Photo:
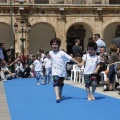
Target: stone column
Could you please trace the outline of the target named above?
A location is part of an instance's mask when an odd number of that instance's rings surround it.
[[[72,4],[72,0],[69,0],[65,2],[68,4]]]
[[[58,32],[58,36],[56,37],[60,38],[62,43],[61,44],[61,48],[60,46],[61,51],[63,48],[66,52],[66,41],[65,28],[65,18],[66,20],[65,16],[62,16],[61,14],[61,16],[57,18],[57,23],[58,27],[57,25]]]
[[[94,25],[98,27],[95,27],[95,29],[93,35],[97,33],[99,33],[102,39],[103,37],[103,31],[101,26],[103,26],[102,22],[100,21],[96,21]]]
[[[86,0],[86,4],[93,4],[93,0]]]
[[[104,0],[105,5],[106,4],[109,4],[109,0]]]

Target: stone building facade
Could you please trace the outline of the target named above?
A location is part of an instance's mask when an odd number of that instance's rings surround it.
[[[101,37],[107,44],[107,45],[111,43],[111,41],[115,36],[117,31],[120,31],[120,4],[119,0],[0,0],[0,42],[2,42],[6,43],[6,47],[9,47],[11,45],[15,45],[15,52],[19,52],[20,53],[24,44],[24,48],[25,54],[29,54],[27,53],[32,50],[34,53],[38,51],[41,46],[46,51],[47,51],[51,49],[49,43],[50,40],[54,37],[59,37],[62,41],[61,49],[65,50],[69,53],[71,53],[71,48],[74,44],[74,39],[78,37],[81,41],[81,46],[85,51],[89,36],[93,36],[96,33],[100,33]],[[25,23],[23,37],[25,38],[25,42],[23,44],[20,40],[22,33],[20,33],[21,29],[20,22],[22,19]],[[30,33],[25,32],[27,29],[27,23],[31,23],[31,29]],[[18,25],[18,30],[16,33],[13,26],[16,22]]]

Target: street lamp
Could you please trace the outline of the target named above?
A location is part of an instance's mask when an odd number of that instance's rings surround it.
[[[18,24],[16,22],[14,25],[14,29],[16,33],[22,33],[22,37],[20,39],[22,43],[22,52],[24,56],[24,43],[25,39],[23,35],[25,34],[23,33],[29,33],[31,30],[31,24],[29,22],[27,25],[27,30],[24,29],[24,25],[25,23],[22,19],[20,22],[21,26],[21,28],[18,32]]]

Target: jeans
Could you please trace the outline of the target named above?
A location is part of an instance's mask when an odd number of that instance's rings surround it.
[[[111,65],[109,69],[109,71],[107,77],[109,78],[110,82],[110,83],[114,83],[114,76],[116,73],[114,67],[114,65]]]
[[[36,77],[37,82],[41,82],[39,83],[42,84],[42,79],[40,79],[44,76],[43,75],[42,71],[35,71]]]
[[[48,82],[46,83],[50,83],[51,77],[51,73],[52,69],[50,68],[46,68],[45,71],[45,83]]]

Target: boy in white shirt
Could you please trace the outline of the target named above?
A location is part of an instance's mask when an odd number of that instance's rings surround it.
[[[37,82],[38,85],[42,84],[41,77],[43,75],[42,72],[42,61],[40,55],[36,55],[36,59],[33,63],[33,65],[35,72],[36,76],[35,74]]]
[[[46,52],[46,58],[44,59],[44,63],[43,63],[45,67],[45,83],[48,83],[49,85],[51,78],[52,66],[52,62],[50,57],[49,52]]]
[[[100,61],[100,57],[96,55],[97,48],[97,44],[95,42],[91,42],[89,43],[88,44],[87,49],[88,53],[84,55],[83,54],[81,66],[85,65],[83,66],[85,67],[84,70],[84,76],[85,84],[88,100],[95,100],[94,93],[96,89],[97,82],[97,78],[96,76],[98,71],[100,67],[100,65],[98,64]],[[92,86],[92,91],[90,94],[90,86]]]
[[[54,84],[53,86],[55,89],[56,99],[56,103],[57,103],[61,102],[59,101],[62,100],[62,92],[64,84],[63,81],[64,83],[64,78],[66,75],[66,62],[69,62],[71,60],[76,63],[78,64],[80,63],[73,58],[67,54],[63,51],[59,50],[59,49],[61,45],[61,40],[58,38],[53,38],[50,42],[50,44],[52,48],[53,49],[49,52],[52,62],[52,75]]]

